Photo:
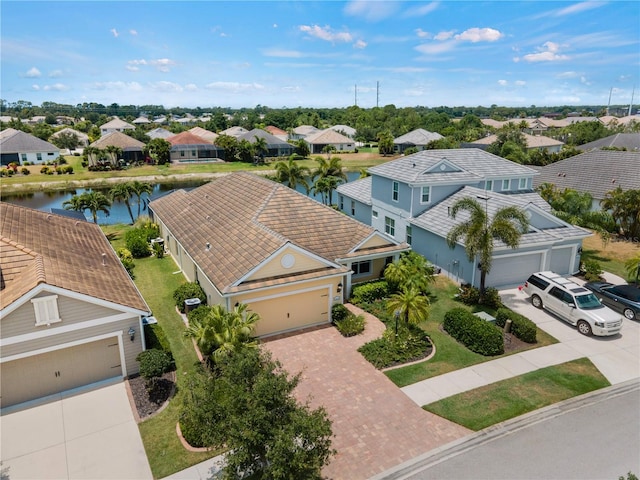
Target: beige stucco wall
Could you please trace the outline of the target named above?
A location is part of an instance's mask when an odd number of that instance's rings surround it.
[[[315,258],[309,255],[292,248],[287,248],[263,265],[246,280],[255,280],[274,277],[284,275],[289,275],[300,272],[322,268],[327,266],[327,262],[322,262]],[[282,264],[282,260],[285,255],[290,255],[293,259],[293,265],[286,269]]]

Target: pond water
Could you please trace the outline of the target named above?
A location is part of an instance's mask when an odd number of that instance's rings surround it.
[[[91,189],[78,188],[70,190],[43,192],[33,192],[21,194],[3,196],[2,201],[43,211],[50,212],[52,208],[62,209],[64,202],[70,200],[72,196],[81,194]],[[151,195],[143,195],[140,210],[141,214],[148,214],[147,204],[151,201],[176,189],[192,189],[203,184],[204,182],[197,183],[192,182],[188,183],[164,184],[155,184]],[[108,216],[98,211],[98,224],[130,223],[130,217],[124,202],[114,202],[110,208],[110,212]],[[138,205],[137,197],[133,196],[130,201],[134,217],[137,217]],[[358,172],[348,172],[348,181],[353,181],[359,177]],[[106,194],[109,189],[92,189]],[[91,221],[91,215],[89,211],[85,211],[85,216]],[[321,197],[310,194],[311,198],[321,201]],[[298,192],[305,193],[303,187],[297,187]],[[337,196],[334,191],[333,200],[337,202]]]

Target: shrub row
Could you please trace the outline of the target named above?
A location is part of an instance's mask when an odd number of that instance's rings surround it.
[[[506,308],[500,308],[496,314],[496,325],[500,327],[504,327],[507,320],[512,320],[511,329],[511,333],[521,340],[528,343],[537,343],[537,328],[534,322],[523,316]]]
[[[366,303],[371,303],[384,298],[389,295],[389,288],[386,281],[376,281],[354,286],[352,291],[351,302],[355,304]]]
[[[479,318],[464,308],[454,308],[445,314],[443,326],[445,331],[472,351],[487,356],[499,355],[504,353],[504,342],[502,332],[492,324]]]

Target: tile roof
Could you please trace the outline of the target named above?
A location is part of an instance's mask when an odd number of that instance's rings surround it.
[[[0,202],[0,264],[3,287],[0,297],[0,308],[4,309],[39,284],[43,283],[145,312],[150,310],[98,225],[7,203]]]
[[[83,132],[78,131],[74,129],[70,128],[67,127],[60,130],[51,135],[51,138],[59,137],[61,135],[66,133],[69,134],[73,134],[77,136],[79,140],[84,141],[88,141],[89,138],[87,134]]]
[[[537,193],[517,194],[507,195],[495,192],[487,192],[481,189],[467,186],[463,188],[410,221],[411,223],[423,229],[434,233],[444,238],[454,226],[467,220],[470,215],[466,212],[460,212],[455,220],[449,214],[450,209],[458,200],[468,197],[475,198],[489,196],[486,205],[488,215],[491,219],[499,209],[509,206],[516,206],[526,210],[528,208],[537,208],[549,213],[550,207]],[[557,219],[557,226],[550,228],[538,228],[522,235],[520,242],[520,247],[542,242],[555,243],[567,238],[582,238],[592,235],[584,229],[566,224]],[[500,248],[509,248],[501,242],[496,242],[495,247]],[[478,199],[479,203],[484,206],[484,200]]]
[[[218,134],[205,129],[201,127],[194,127],[188,130],[190,132],[198,136],[203,138],[207,141],[211,143],[213,143],[215,140],[219,135]]]
[[[346,125],[338,124],[340,125],[336,125],[329,127],[332,130],[342,133],[347,136],[350,137],[354,137],[357,133],[356,129],[347,125]]]
[[[604,147],[610,147],[625,148],[629,151],[640,151],[640,132],[635,133],[620,133],[596,140],[576,147],[578,150],[587,151],[594,149],[600,149]]]
[[[300,135],[307,136],[316,133],[320,131],[319,129],[313,126],[309,125],[300,125],[302,126],[295,127],[293,131],[297,134]]]
[[[411,184],[418,184],[423,183],[436,184],[440,182],[477,182],[484,178],[494,178],[536,175],[536,171],[532,169],[484,151],[478,148],[458,149],[425,150],[369,168],[369,172],[373,175],[378,175]],[[444,160],[454,165],[460,170],[454,172],[430,172],[428,171]]]
[[[270,125],[265,127],[264,130],[271,134],[275,136],[280,135],[287,135],[287,132],[275,126]]]
[[[331,262],[348,256],[357,246],[376,232],[373,228],[356,221],[289,188],[256,175],[245,172],[236,172],[213,181],[189,192],[181,190],[152,201],[150,207],[154,214],[165,224],[207,276],[221,292],[227,293],[238,289],[233,285],[289,242]],[[389,244],[395,250],[404,250],[407,245],[399,246],[390,239]]]
[[[100,125],[100,130],[117,129],[134,129],[136,127],[124,121],[117,117],[115,117],[110,121],[104,124]]]
[[[257,137],[264,138],[269,148],[277,148],[288,147],[293,149],[293,146],[287,142],[275,136],[264,130],[256,128],[239,136],[237,140],[246,140],[250,143],[255,143]]]
[[[372,176],[367,177],[343,184],[339,185],[336,191],[340,194],[343,194],[366,205],[372,205],[371,196],[372,198]]]
[[[234,126],[226,129],[219,133],[222,135],[227,135],[237,137],[245,133],[247,133],[247,130],[239,126]]]
[[[542,135],[532,135],[522,132],[522,136],[523,135],[528,148],[536,148],[558,146],[564,145],[564,142]],[[495,142],[498,136],[495,134],[483,138],[473,142],[470,142],[469,145],[489,145]]]
[[[189,131],[185,131],[167,138],[165,139],[174,146],[183,145],[211,145],[213,143]]]
[[[400,145],[403,144],[426,145],[432,141],[438,140],[444,138],[443,136],[438,133],[428,131],[424,129],[420,128],[405,134],[394,139],[394,144]]]
[[[103,136],[91,144],[90,147],[101,148],[105,148],[108,146],[115,146],[123,149],[124,150],[142,150],[146,144],[124,133],[118,131],[114,131]]]
[[[173,133],[168,130],[164,129],[165,128],[158,127],[146,133],[146,135],[152,139],[159,138],[166,139],[174,135]]]
[[[304,140],[310,144],[353,144],[353,140],[338,132],[331,129],[327,129],[325,130],[307,135]]]
[[[56,146],[39,138],[25,132],[11,128],[9,128],[0,132],[0,150],[3,154],[8,153],[19,153],[58,152],[61,150]]]
[[[606,193],[620,186],[624,190],[640,190],[640,152],[611,151],[607,150],[592,150],[543,167],[537,167],[540,175],[534,178],[534,186],[538,186],[544,183],[553,183],[560,191],[568,188],[583,192],[589,192],[594,199],[603,199]]]

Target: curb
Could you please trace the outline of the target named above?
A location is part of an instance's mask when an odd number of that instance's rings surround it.
[[[561,415],[586,406],[596,404],[633,391],[640,390],[640,379],[636,378],[616,385],[584,394],[537,410],[492,426],[416,457],[370,478],[370,480],[402,480],[441,462],[466,452],[474,448],[514,432],[544,421],[550,420]]]

